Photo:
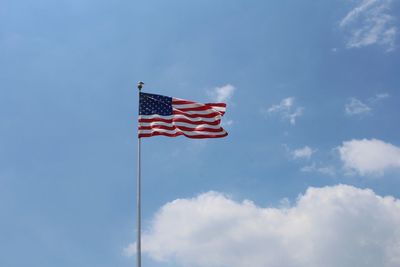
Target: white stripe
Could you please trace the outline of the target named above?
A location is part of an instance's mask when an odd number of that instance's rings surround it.
[[[177,101],[194,102],[192,103],[195,104],[199,102],[195,102],[190,100],[182,99],[174,97],[172,97],[172,102]],[[201,104],[200,102],[199,104]]]
[[[226,107],[212,106],[212,110],[213,109],[219,112],[225,113],[226,111]]]
[[[185,119],[196,122],[202,121],[205,122],[213,122],[217,121],[221,119],[221,116],[219,115],[216,116],[211,118],[192,118],[181,114],[164,116],[156,114],[152,115],[139,115],[139,120],[142,119],[157,119],[157,118],[169,120],[170,119],[176,119],[180,118]]]
[[[180,109],[192,108],[203,107],[205,106],[210,107],[209,110],[215,110],[215,112],[220,112],[225,113],[226,111],[226,107],[215,106],[211,104],[207,104],[207,105],[200,103],[195,103],[191,104],[173,104],[173,108]]]
[[[203,135],[223,135],[227,133],[221,128],[223,130],[220,132],[214,132],[196,131],[183,131],[178,129],[172,130],[157,129],[151,130],[139,130],[139,134],[150,134],[154,132],[161,132],[171,134],[175,134],[181,132],[185,134],[190,136]]]
[[[194,108],[206,106],[204,104],[196,103],[194,104],[173,104],[173,107],[178,109],[185,108]]]
[[[217,110],[223,112],[225,112],[227,107],[215,106],[211,104],[207,104],[207,105],[199,103],[194,103],[196,104],[173,104],[173,108],[180,109],[194,108],[203,107],[209,107],[209,109],[212,109]]]
[[[170,127],[175,126],[179,127],[182,126],[195,129],[203,128],[216,129],[218,129],[222,127],[219,125],[213,125],[203,124],[199,125],[182,122],[174,122],[170,123],[162,122],[150,122],[152,123],[146,122],[139,122],[139,126],[149,127],[161,125]]]
[[[196,111],[181,111],[179,109],[173,108],[173,110],[179,110],[181,112],[183,112],[187,114],[194,115],[205,115],[213,113],[219,113],[219,111],[212,109]]]

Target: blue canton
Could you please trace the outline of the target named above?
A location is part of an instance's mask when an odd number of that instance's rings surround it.
[[[140,101],[139,110],[139,115],[151,115],[156,114],[164,116],[172,115],[172,97],[169,97],[160,95],[144,93],[140,93],[140,98],[139,103]]]

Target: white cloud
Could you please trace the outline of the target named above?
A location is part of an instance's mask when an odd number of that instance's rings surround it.
[[[342,161],[346,170],[355,172],[361,175],[368,175],[381,176],[386,171],[394,169],[400,169],[400,148],[396,146],[377,139],[364,139],[360,140],[353,140],[344,142],[338,149]]]
[[[214,88],[213,90],[207,92],[210,97],[211,97],[213,101],[220,102],[227,102],[230,100],[234,93],[235,89],[235,87],[229,84],[223,86]]]
[[[376,94],[376,99],[384,99],[389,97],[390,95],[387,93],[379,93],[381,94]]]
[[[387,93],[381,93],[377,94],[373,97],[369,99],[369,101],[372,105],[373,104],[377,102],[385,99],[390,97],[391,96]]]
[[[387,93],[379,93],[374,96],[367,99],[368,100],[365,101],[369,103],[367,104],[358,99],[353,97],[348,99],[347,103],[345,105],[345,111],[347,115],[363,115],[368,114],[372,112],[374,106],[379,102],[384,100],[385,99],[390,97],[391,96]]]
[[[316,150],[311,149],[309,146],[305,146],[305,147],[297,149],[291,152],[293,158],[296,159],[304,158],[306,159],[310,159],[310,158],[315,151]]]
[[[374,44],[379,44],[385,46],[389,52],[394,49],[395,43],[395,38],[397,33],[397,29],[394,25],[395,18],[388,13],[392,0],[357,0],[358,4],[341,20],[339,25],[350,33],[350,37],[347,43],[347,48],[357,48]]]
[[[310,165],[305,166],[301,168],[301,171],[304,172],[315,172],[320,173],[326,175],[334,176],[336,173],[335,167],[334,167],[330,165],[325,166],[321,166],[317,165],[315,162]]]
[[[302,116],[303,114],[304,108],[300,107],[297,107],[293,113],[287,114],[287,117],[292,125],[294,125],[296,122],[296,118]]]
[[[265,111],[264,109],[262,113],[273,114],[271,113],[276,113],[280,114],[283,119],[288,120],[293,126],[296,122],[296,119],[301,116],[303,115],[304,108],[302,107],[295,107],[295,98],[293,97],[289,97],[284,99],[278,105],[274,105],[269,108]]]
[[[351,115],[357,115],[369,113],[371,110],[371,108],[367,105],[361,101],[355,98],[350,98],[346,104],[345,106],[345,110],[346,114]]]
[[[143,252],[155,260],[175,263],[181,266],[210,267],[263,267],[268,266],[295,267],[395,267],[400,266],[400,201],[391,197],[382,197],[367,189],[359,189],[351,186],[339,185],[325,188],[309,188],[304,195],[299,196],[298,200],[292,207],[268,208],[259,207],[250,201],[237,202],[222,194],[214,192],[209,192],[190,199],[178,199],[164,205],[153,218],[149,230],[143,234]],[[134,243],[124,250],[127,254],[134,255]]]
[[[283,99],[278,105],[274,105],[268,109],[268,112],[275,112],[286,111],[290,110],[293,105],[295,100],[294,97],[290,97]]]

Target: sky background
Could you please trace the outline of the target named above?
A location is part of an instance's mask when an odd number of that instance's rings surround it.
[[[400,158],[399,90],[400,78],[399,28],[400,2],[396,0],[272,1],[155,1],[51,0],[21,1],[2,0],[0,7],[0,267],[134,266],[137,130],[137,81],[145,81],[144,91],[202,102],[221,101],[229,104],[223,122],[229,136],[222,139],[194,140],[183,138],[154,137],[142,139],[143,181],[143,266],[189,266],[208,267],[277,266],[281,267],[352,266],[400,266]]]

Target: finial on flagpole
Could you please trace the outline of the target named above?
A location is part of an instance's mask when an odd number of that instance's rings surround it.
[[[140,81],[139,81],[137,85],[137,87],[139,90],[139,91],[143,88],[144,84],[144,82]]]

